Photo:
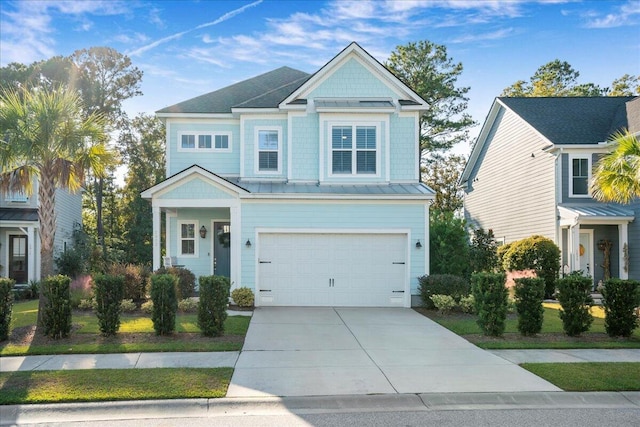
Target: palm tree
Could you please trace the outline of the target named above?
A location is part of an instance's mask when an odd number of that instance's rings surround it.
[[[90,170],[99,176],[104,174],[106,165],[113,162],[114,156],[105,146],[105,120],[100,116],[94,114],[84,119],[81,99],[78,93],[65,87],[49,88],[39,87],[31,89],[8,90],[0,93],[0,189],[3,194],[13,192],[22,192],[28,195],[32,194],[34,178],[39,180],[38,191],[39,206],[38,213],[41,247],[41,275],[45,277],[54,273],[53,260],[53,247],[56,226],[55,197],[57,187],[75,192],[81,188],[86,172]]]
[[[615,133],[610,140],[615,142],[614,150],[600,159],[596,166],[590,188],[594,198],[601,201],[627,204],[640,197],[640,143],[635,135],[628,131]]]

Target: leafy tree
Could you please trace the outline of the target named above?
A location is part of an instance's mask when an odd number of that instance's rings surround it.
[[[430,274],[450,274],[468,278],[469,274],[469,247],[467,239],[468,235],[467,233],[464,219],[458,218],[451,212],[444,212],[432,211],[430,217]]]
[[[498,244],[495,240],[495,236],[490,228],[486,233],[482,228],[473,231],[473,235],[470,247],[470,256],[471,272],[479,272],[483,271],[490,272],[496,269],[498,265],[498,253],[497,255]]]
[[[432,207],[433,210],[454,212],[462,208],[464,194],[458,183],[459,178],[463,171],[467,160],[462,156],[453,154],[443,155],[436,153],[432,153],[429,157],[426,164],[422,171],[423,182],[436,191],[436,197]]]
[[[456,83],[463,70],[462,63],[456,63],[449,57],[445,46],[426,41],[412,43],[402,46],[397,46],[385,63],[386,67],[409,86],[427,102],[428,108],[420,118],[421,133],[420,138],[420,146],[422,154],[439,150],[447,150],[458,142],[465,140],[468,136],[468,129],[475,124],[470,115],[465,112],[467,105],[469,87],[457,87]]]
[[[45,86],[51,89],[61,85],[65,85],[75,87],[77,74],[75,67],[69,58],[61,56],[56,56],[49,59],[35,62],[29,65],[18,63],[11,63],[4,67],[0,68],[0,87],[7,89],[15,89],[27,87],[41,87]]]
[[[640,143],[636,136],[627,131],[614,134],[611,139],[615,144],[613,151],[601,158],[596,165],[590,187],[593,197],[600,201],[622,203],[627,204],[640,197]]]
[[[45,87],[32,90],[5,90],[0,93],[0,133],[3,139],[0,145],[0,189],[3,193],[18,192],[32,193],[34,178],[39,179],[38,196],[40,205],[38,212],[41,255],[41,273],[44,277],[54,274],[53,246],[56,226],[55,195],[57,187],[77,191],[82,186],[86,171],[91,170],[97,176],[102,176],[107,165],[113,161],[113,156],[105,146],[104,120],[98,113],[83,117],[82,103],[77,93],[62,87],[52,90]],[[41,292],[41,309],[44,303]]]
[[[503,268],[507,271],[517,271],[529,269],[535,270],[537,277],[545,279],[545,298],[551,298],[554,292],[557,277],[560,267],[560,250],[556,244],[551,240],[542,236],[536,235],[511,243],[503,256]]]
[[[612,83],[611,91],[607,94],[610,96],[633,96],[640,95],[640,76],[636,76],[625,74],[619,78],[614,80]]]
[[[139,87],[143,72],[132,65],[130,58],[109,47],[94,47],[75,51],[70,58],[76,66],[80,75],[79,84],[87,115],[98,111],[108,120],[108,124],[113,125],[123,116],[121,104],[126,99],[142,94]],[[105,185],[102,177],[98,176],[95,183],[96,211],[96,225],[99,243],[103,249],[103,254],[106,258],[106,248],[103,218],[103,194]]]
[[[578,84],[577,81],[580,74],[567,62],[556,59],[539,67],[528,82],[520,80],[503,90],[501,96],[508,97],[549,97],[553,96],[557,97],[580,96],[602,96],[607,91],[592,83],[582,84]]]
[[[122,219],[127,226],[124,235],[126,254],[129,261],[134,263],[149,264],[152,260],[152,217],[151,206],[149,202],[141,198],[140,193],[164,179],[165,173],[165,127],[161,120],[149,115],[141,114],[130,122],[129,126],[121,133],[119,140],[122,156],[128,164],[128,171],[122,199]]]

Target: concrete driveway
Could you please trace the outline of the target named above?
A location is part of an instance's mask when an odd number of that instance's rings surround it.
[[[560,391],[560,389],[510,362],[477,347],[423,316],[410,309],[387,308],[256,308],[227,393],[228,397],[338,395],[361,394],[468,392],[509,392]]]

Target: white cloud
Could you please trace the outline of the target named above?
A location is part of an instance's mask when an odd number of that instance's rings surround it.
[[[582,17],[588,18],[586,25],[589,28],[595,28],[597,29],[636,25],[640,22],[640,3],[636,0],[630,0],[619,6],[615,7],[613,11],[603,16],[593,11],[588,15]]]
[[[497,40],[505,38],[511,36],[515,32],[513,28],[507,28],[485,33],[477,33],[465,35],[451,40],[451,43],[472,43],[482,41],[493,40]]]

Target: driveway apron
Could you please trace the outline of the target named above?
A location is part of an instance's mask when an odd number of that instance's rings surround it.
[[[405,393],[508,392],[559,391],[560,389],[510,362],[477,347],[434,322],[410,309],[388,308],[351,308],[263,307],[255,311],[227,393],[228,397],[338,395]]]

